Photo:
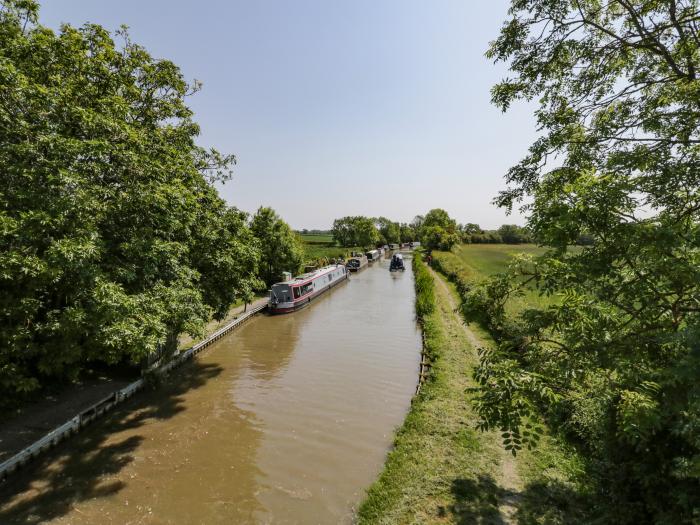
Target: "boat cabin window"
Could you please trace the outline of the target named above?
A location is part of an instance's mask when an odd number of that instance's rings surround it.
[[[313,291],[313,283],[311,282],[300,286],[293,287],[293,291],[294,299],[297,299]]]
[[[272,294],[275,299],[279,302],[290,302],[292,293],[289,286],[285,284],[275,284],[272,288]]]

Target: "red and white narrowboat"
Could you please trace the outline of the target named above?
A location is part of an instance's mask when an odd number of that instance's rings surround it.
[[[312,300],[348,278],[348,273],[344,265],[330,265],[286,281],[274,284],[270,292],[269,311],[274,314],[289,313],[307,306]]]

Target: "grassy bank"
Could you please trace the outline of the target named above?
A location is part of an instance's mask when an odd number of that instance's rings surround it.
[[[430,374],[395,437],[394,446],[377,481],[371,486],[358,514],[360,524],[440,523],[577,523],[577,485],[571,481],[577,477],[580,470],[577,460],[550,437],[545,437],[539,451],[521,454],[514,458],[503,450],[498,433],[481,433],[475,429],[478,419],[471,406],[472,371],[477,362],[477,347],[492,344],[484,332],[466,327],[455,310],[459,302],[455,288],[418,261],[414,263],[416,279],[416,309],[425,337],[425,351],[431,364]]]

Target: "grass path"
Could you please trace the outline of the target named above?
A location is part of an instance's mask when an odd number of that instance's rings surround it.
[[[515,458],[503,448],[499,484],[502,488],[498,508],[502,521],[506,524],[516,524],[516,517],[522,484],[517,468]],[[429,270],[437,284],[438,294],[443,296],[460,324],[465,335],[474,350],[488,344],[482,337],[474,332],[467,324],[463,322],[459,313],[459,302],[454,289],[448,284],[443,276],[429,268]]]
[[[433,357],[430,377],[415,400],[403,425],[397,432],[394,449],[389,455],[381,476],[372,486],[359,511],[359,523],[385,524],[448,523],[508,524],[515,523],[519,491],[521,485],[514,459],[503,452],[498,434],[475,431],[477,417],[471,406],[468,389],[474,385],[470,375],[477,361],[476,349],[484,342],[483,336],[464,325],[457,309],[458,300],[451,286],[433,271],[437,308],[424,322],[431,327],[426,345]]]

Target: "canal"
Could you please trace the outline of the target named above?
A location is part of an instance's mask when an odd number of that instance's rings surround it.
[[[410,263],[405,273],[389,273],[386,259],[362,271],[301,311],[285,316],[259,316],[200,355],[198,359],[173,373],[158,389],[143,393],[32,464],[0,488],[0,523],[114,524],[225,523],[351,523],[355,507],[379,472],[397,426],[402,423],[416,385],[421,347],[420,334],[414,320],[414,294]]]

